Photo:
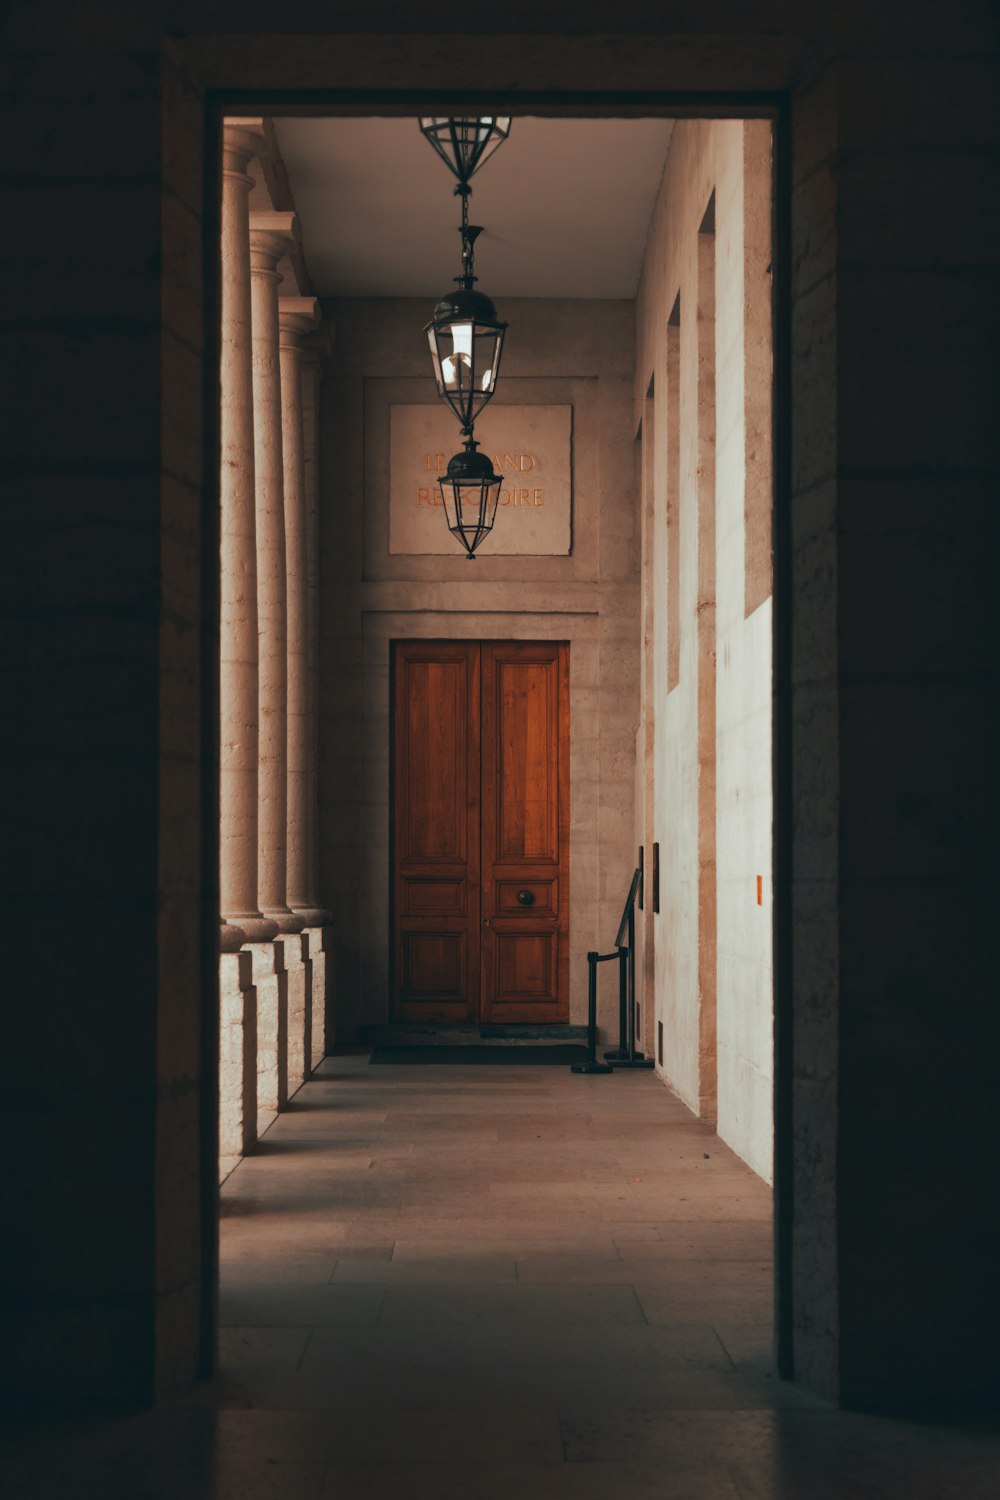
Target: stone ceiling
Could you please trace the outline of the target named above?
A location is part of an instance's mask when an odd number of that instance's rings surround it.
[[[524,117],[514,119],[510,136],[474,178],[470,219],[486,226],[476,251],[481,288],[494,297],[632,298],[636,294],[649,219],[662,174],[673,122],[665,119],[560,119]],[[314,290],[322,296],[441,296],[459,270],[459,201],[453,194],[454,180],[419,131],[415,118],[278,118],[274,124],[303,234],[306,259]]]

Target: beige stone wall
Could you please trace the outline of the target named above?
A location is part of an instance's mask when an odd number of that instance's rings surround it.
[[[336,912],[339,1036],[388,1019],[389,724],[389,641],[400,638],[565,639],[571,642],[571,818],[570,1013],[573,1023],[586,1020],[586,950],[607,945],[613,937],[632,866],[633,760],[638,707],[638,501],[631,429],[632,304],[504,300],[500,311],[511,323],[500,384],[490,412],[499,419],[504,404],[573,406],[572,541],[569,554],[549,556],[482,555],[470,564],[457,548],[444,556],[390,554],[388,526],[388,443],[391,406],[435,400],[421,328],[432,310],[420,300],[366,299],[331,303],[338,334],[333,364],[322,398],[321,550],[320,821],[322,898]],[[617,1000],[608,981],[601,1011],[602,1025],[615,1025]],[[518,519],[499,512],[497,529]]]
[[[645,820],[661,849],[661,912],[655,919],[646,909],[647,1011],[664,1026],[663,1075],[692,1109],[717,1120],[721,1136],[768,1181],[772,1170],[773,1051],[770,517],[770,126],[765,122],[681,121],[675,131],[650,235],[639,301],[635,402],[647,455],[652,452],[644,601],[650,620],[647,727],[639,758],[654,761],[645,791],[654,813]],[[677,547],[668,540],[668,507]]]

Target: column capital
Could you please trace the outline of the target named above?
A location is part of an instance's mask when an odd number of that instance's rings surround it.
[[[247,941],[246,933],[240,928],[228,923],[223,916],[220,921],[219,953],[231,953],[239,951]]]
[[[314,331],[322,320],[318,298],[306,296],[281,296],[278,301],[279,326],[282,344],[290,345],[301,349],[304,336]]]
[[[224,152],[243,158],[243,166],[254,157],[269,156],[271,149],[262,117],[226,117],[223,121],[223,131],[222,138]]]
[[[302,239],[297,215],[289,211],[255,211],[249,213],[249,227],[252,271],[274,270],[278,260]],[[261,257],[272,260],[272,265],[254,264],[254,259]]]

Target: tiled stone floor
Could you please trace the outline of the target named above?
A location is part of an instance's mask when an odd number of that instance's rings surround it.
[[[222,1374],[217,1382],[142,1417],[46,1441],[25,1443],[0,1475],[15,1500],[508,1500],[993,1500],[1000,1494],[1000,1447],[993,1437],[841,1414],[776,1378],[770,1356],[770,1192],[648,1074],[581,1079],[555,1067],[370,1066],[360,1055],[329,1059],[222,1190]]]

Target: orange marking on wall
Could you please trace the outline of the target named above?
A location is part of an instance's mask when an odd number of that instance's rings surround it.
[[[763,877],[759,873],[756,877],[756,888],[757,902],[758,906],[763,906]]]

